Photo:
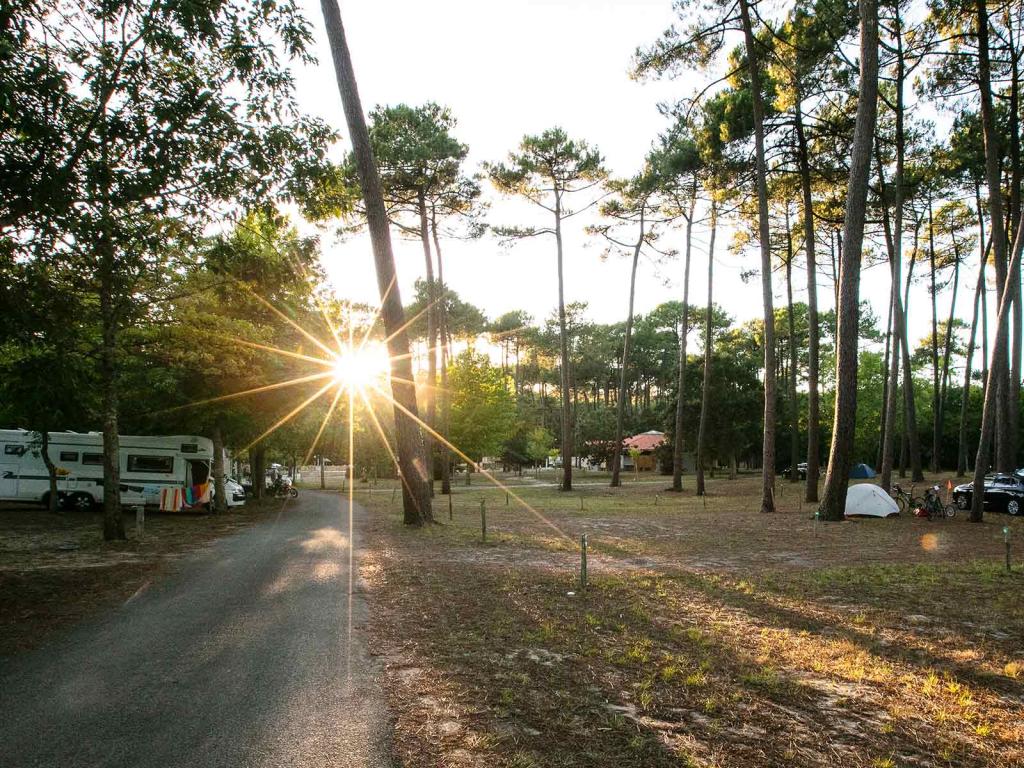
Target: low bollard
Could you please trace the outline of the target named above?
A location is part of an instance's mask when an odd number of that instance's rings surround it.
[[[1003,528],[1005,551],[1005,566],[1008,573],[1012,571],[1011,562],[1010,530],[1008,526]]]
[[[137,538],[141,538],[144,534],[145,518],[145,508],[141,505],[135,506],[136,518],[136,534]]]
[[[581,550],[580,573],[580,592],[586,590],[588,581],[587,574],[587,551],[588,549],[587,534],[581,534]]]
[[[481,527],[482,535],[482,542],[486,543],[487,530],[486,515],[485,500],[481,499],[480,502]]]
[[[448,499],[448,503],[449,519],[451,522],[453,519],[453,507],[452,494],[450,490],[447,495]]]

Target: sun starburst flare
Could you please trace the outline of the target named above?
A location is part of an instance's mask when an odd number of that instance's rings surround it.
[[[241,345],[307,364],[321,366],[322,371],[165,409],[161,413],[220,402],[327,380],[314,393],[304,394],[289,410],[242,450],[246,450],[263,441],[326,395],[330,396],[330,403],[305,456],[308,463],[337,411],[343,396],[347,395],[348,416],[349,516],[350,533],[353,498],[352,469],[356,462],[354,438],[356,400],[361,403],[372,426],[398,470],[398,458],[389,438],[375,411],[372,394],[409,418],[426,434],[473,467],[490,483],[509,494],[510,498],[559,536],[569,541],[571,537],[490,472],[481,467],[447,438],[393,398],[385,388],[387,382],[394,381],[442,392],[441,387],[391,376],[393,362],[408,356],[390,357],[386,345],[389,340],[415,323],[428,308],[407,319],[400,329],[382,341],[370,340],[380,315],[380,308],[372,312],[368,323],[356,338],[351,307],[347,313],[347,333],[343,335],[322,304],[318,306],[330,338],[326,342],[253,292],[259,301],[311,343],[322,356],[236,338],[231,340]],[[428,346],[427,354],[436,354],[438,347]],[[406,481],[399,470],[398,474],[404,486]]]

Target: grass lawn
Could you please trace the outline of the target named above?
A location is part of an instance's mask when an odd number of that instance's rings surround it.
[[[387,670],[389,696],[397,727],[396,748],[407,766],[821,766],[1015,766],[1024,764],[1024,564],[1024,521],[989,512],[984,523],[898,519],[816,523],[799,487],[779,481],[776,516],[758,513],[759,476],[711,480],[708,499],[693,497],[691,476],[683,496],[666,492],[667,479],[647,475],[612,491],[597,479],[566,495],[538,480],[525,480],[508,495],[483,483],[455,487],[450,521],[447,496],[434,499],[435,525],[423,530],[404,529],[390,488],[357,484],[357,499],[375,511],[363,573],[371,589],[373,631]],[[579,537],[586,532],[590,544],[589,589],[578,591]],[[1005,573],[1002,526],[1010,527],[1015,569]],[[487,512],[487,542],[481,542],[480,501]]]
[[[143,537],[136,536],[134,513],[124,515],[128,541],[105,542],[102,537],[102,514],[98,511],[89,513],[71,512],[53,515],[37,505],[0,504],[0,636],[0,657],[31,648],[52,632],[66,628],[98,608],[122,602],[153,579],[161,568],[188,552],[278,510],[283,502],[267,499],[260,502],[251,501],[222,515],[186,514],[174,515],[147,513]]]

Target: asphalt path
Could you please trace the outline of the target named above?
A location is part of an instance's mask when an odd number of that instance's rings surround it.
[[[302,491],[299,498],[283,504],[280,514],[183,559],[169,573],[143,589],[122,606],[87,621],[35,651],[0,660],[0,767],[160,767],[389,767],[389,733],[376,663],[368,651],[364,630],[368,610],[358,580],[359,533],[367,512],[356,504],[354,565],[350,568],[347,501],[337,494]]]

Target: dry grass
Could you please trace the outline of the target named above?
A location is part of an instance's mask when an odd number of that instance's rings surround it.
[[[358,494],[378,512],[372,534],[381,544],[367,562],[375,618],[373,624],[387,662],[398,749],[408,766],[915,765],[1012,766],[1024,763],[1024,608],[1020,607],[1022,522],[992,513],[982,526],[959,520],[931,523],[911,518],[816,525],[792,486],[780,489],[780,514],[768,518],[757,513],[756,478],[714,482],[708,501],[670,494],[657,481],[614,490],[590,485],[569,496],[544,487],[518,491],[532,512],[495,490],[456,488],[451,524],[444,496],[434,502],[441,524],[420,532],[402,529],[388,492]],[[591,586],[582,596],[576,592],[577,539],[585,531],[592,545]],[[1016,573],[1003,571],[1002,528],[1008,523],[1018,544]],[[480,499],[487,507],[488,543],[480,543]]]

